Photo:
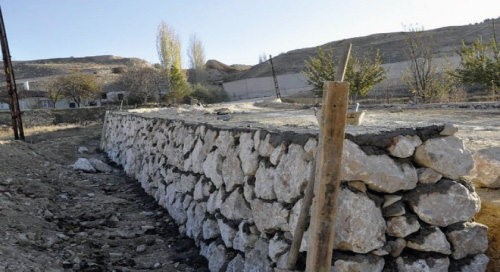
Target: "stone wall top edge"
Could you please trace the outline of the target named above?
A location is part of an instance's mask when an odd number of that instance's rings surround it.
[[[153,116],[146,114],[131,112],[121,112],[116,111],[108,113],[112,115],[132,116],[146,119],[163,120],[170,122],[180,122],[185,126],[195,129],[200,126],[204,126],[209,129],[220,131],[223,130],[232,132],[233,134],[248,133],[254,133],[260,130],[260,138],[262,139],[269,134],[271,135],[270,143],[274,146],[278,145],[282,142],[293,143],[303,145],[311,138],[318,139],[319,128],[314,129],[297,127],[292,130],[288,127],[271,126],[262,124],[254,123],[250,125],[231,122],[211,122],[206,120],[200,121],[189,120],[186,118],[180,118],[176,116]],[[383,126],[346,126],[345,137],[358,145],[367,146],[375,146],[384,148],[390,145],[393,138],[400,135],[417,135],[424,141],[431,138],[440,137],[439,133],[443,130],[444,124],[430,124],[411,127]]]

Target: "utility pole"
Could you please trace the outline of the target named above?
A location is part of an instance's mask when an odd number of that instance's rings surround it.
[[[9,104],[11,112],[12,120],[12,126],[14,133],[15,140],[25,140],[23,127],[21,113],[18,98],[17,91],[17,87],[15,82],[15,78],[9,49],[2,12],[0,6],[0,40],[3,58],[3,62],[5,70],[6,82],[8,92],[9,96]]]
[[[274,68],[274,66],[272,60],[272,55],[269,55],[269,59],[271,66],[272,74],[274,82],[275,88],[275,90],[277,98],[281,100],[281,96],[280,92],[276,75]]]

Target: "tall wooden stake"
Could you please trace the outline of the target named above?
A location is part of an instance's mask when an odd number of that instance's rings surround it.
[[[4,22],[2,12],[0,7],[0,41],[2,52],[7,86],[9,97],[9,104],[11,112],[12,122],[12,126],[14,134],[14,138],[17,140],[25,140],[22,120],[20,108],[18,98],[17,91],[17,87],[15,81],[14,71],[12,65],[10,53],[8,45]]]
[[[309,177],[309,181],[306,187],[299,216],[296,227],[294,232],[294,236],[290,250],[287,265],[289,269],[294,269],[295,267],[299,252],[301,243],[306,226],[307,220],[314,195],[314,187],[317,167],[317,163],[318,157],[316,157],[315,161],[314,159],[312,170]],[[352,45],[353,44],[349,43],[342,57],[339,67],[334,78],[341,82],[343,81]],[[323,144],[318,143],[317,151],[323,149]],[[320,128],[326,119],[322,119],[323,122],[320,122]],[[323,98],[325,98],[325,92],[324,90]],[[316,155],[320,152],[316,151]],[[320,134],[320,141],[321,139],[321,132]],[[324,85],[325,89],[327,87]],[[345,128],[345,121],[344,126]]]
[[[337,212],[337,201],[340,188],[342,159],[344,138],[348,101],[349,83],[345,82],[325,82],[323,92],[322,117],[322,123],[320,126],[320,136],[316,158],[316,179],[314,190],[315,202],[311,211],[311,224],[309,230],[309,247],[307,256],[306,269],[311,272],[326,272],[331,270],[331,264],[333,251],[334,233],[334,222]]]

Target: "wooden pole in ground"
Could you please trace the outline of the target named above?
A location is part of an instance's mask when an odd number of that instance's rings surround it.
[[[316,158],[313,162],[312,169],[309,177],[309,181],[306,187],[298,220],[295,228],[293,241],[290,250],[287,265],[289,269],[294,269],[295,267],[299,252],[301,243],[306,226],[307,220],[314,195],[314,187],[317,168],[317,163],[318,158],[317,155]],[[343,81],[352,45],[353,44],[349,43],[343,56],[338,70],[334,78],[341,82]],[[325,102],[326,85],[325,83],[323,94],[323,106]],[[316,150],[323,150],[322,143],[319,142]],[[322,118],[322,122],[318,123],[321,129],[322,125],[326,120]],[[316,151],[316,155],[320,152]],[[347,99],[346,101],[346,108],[347,106]],[[319,135],[321,136],[321,130]],[[344,122],[344,128],[345,126],[345,121]]]
[[[344,76],[352,45],[349,42],[346,52],[341,60],[339,69],[335,77],[338,81],[333,82],[329,81],[324,83],[323,93],[322,110],[318,148],[316,156],[316,178],[314,186],[314,190],[315,202],[311,211],[311,223],[309,229],[309,246],[306,263],[306,271],[313,272],[327,272],[331,271],[331,267],[334,241],[334,225],[337,212],[337,202],[340,189],[342,166],[343,147],[347,117],[349,83],[343,81]]]
[[[307,256],[306,269],[311,272],[326,272],[331,270],[331,264],[333,251],[334,233],[334,222],[337,212],[337,201],[340,188],[343,147],[346,119],[348,100],[349,83],[345,82],[325,82],[324,89],[322,111],[322,123],[320,130],[319,148],[316,157],[316,181],[314,187],[315,202],[311,211],[311,223],[309,229],[309,247]]]

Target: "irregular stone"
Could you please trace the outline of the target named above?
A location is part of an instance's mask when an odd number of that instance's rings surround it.
[[[240,191],[241,190],[234,190],[225,200],[222,204],[220,208],[221,214],[227,218],[231,220],[239,220],[251,218],[252,212],[249,207]]]
[[[293,207],[290,213],[289,220],[289,227],[291,232],[294,233],[295,233],[295,229],[298,222],[298,219],[300,215],[302,203],[304,201],[301,199],[297,201]],[[310,216],[310,210],[309,208],[309,212],[308,216]]]
[[[89,153],[89,149],[88,148],[84,146],[80,146],[81,147],[78,147],[77,151],[80,155],[81,154]]]
[[[384,258],[379,257],[371,255],[362,255],[358,254],[350,256],[341,254],[343,255],[337,254],[340,256],[335,256],[334,259],[335,260],[331,269],[331,272],[340,272],[357,271],[361,271],[380,272],[384,269],[385,262]]]
[[[366,193],[367,189],[366,184],[361,181],[350,181],[349,183],[348,181],[348,186],[349,186],[358,190],[364,193]]]
[[[449,241],[453,247],[453,252],[452,257],[455,259],[462,259],[468,255],[472,255],[484,253],[488,248],[488,239],[487,235],[488,227],[482,224],[474,222],[464,222],[466,223],[461,223],[457,226],[453,226],[452,230],[447,232],[446,235]]]
[[[399,201],[395,203],[393,203],[393,204],[383,208],[382,211],[383,216],[386,217],[402,216],[403,215],[407,212],[406,211],[403,201]]]
[[[421,168],[417,169],[418,177],[418,181],[423,184],[433,184],[439,181],[442,177],[442,175],[434,170],[430,168],[422,167],[424,168]]]
[[[188,130],[183,140],[182,149],[184,155],[191,151],[195,143],[195,140],[194,131],[190,130],[189,132]]]
[[[438,227],[432,226],[427,227],[422,227],[419,232],[415,235],[413,235],[407,239],[407,247],[410,248],[421,251],[430,252],[435,252],[448,255],[452,253],[450,247],[450,245],[446,238],[445,234]]]
[[[145,252],[147,248],[146,245],[140,245],[136,247],[136,252],[140,253]]]
[[[484,254],[479,254],[469,258],[465,258],[467,259],[462,265],[453,263],[452,264],[451,268],[450,266],[450,271],[477,272],[482,272],[487,271],[488,261],[489,263],[489,258]],[[490,271],[494,271],[496,270],[492,270]]]
[[[315,157],[315,155],[317,148],[317,140],[314,138],[310,138],[306,143],[304,146],[304,150],[306,153],[306,160],[310,161],[311,160]]]
[[[281,158],[285,152],[286,147],[285,146],[282,142],[279,146],[274,149],[270,157],[270,161],[274,166],[278,165],[281,159]]]
[[[184,170],[189,171],[191,166],[193,172],[198,173],[203,173],[203,164],[209,152],[209,150],[204,150],[203,146],[203,142],[200,138],[196,142],[191,154],[185,162]]]
[[[291,144],[288,148],[288,153],[283,156],[280,161],[274,172],[273,185],[276,196],[279,202],[293,203],[301,194],[304,190],[309,178],[312,165],[312,162],[307,163],[305,152],[302,147],[296,144]]]
[[[239,254],[229,262],[227,266],[226,272],[239,272],[244,271],[245,259]]]
[[[218,153],[217,149],[216,151],[212,152],[207,155],[206,159],[203,163],[203,171],[206,177],[210,178],[212,182],[218,190],[223,183],[222,172],[222,156]]]
[[[412,215],[405,216],[400,216],[392,217],[387,220],[387,234],[396,237],[403,238],[407,236],[412,233],[416,232],[420,229],[420,225],[416,216]]]
[[[268,258],[269,248],[268,242],[264,239],[260,238],[256,242],[253,248],[251,248],[246,252],[245,256],[245,260],[244,271],[272,272],[273,270],[271,263]]]
[[[169,213],[175,221],[176,223],[180,225],[185,223],[187,219],[187,216],[186,211],[183,206],[183,201],[182,194],[178,193],[176,194],[174,190],[175,199],[174,197],[173,199],[173,203],[170,205],[167,204],[167,209]]]
[[[236,235],[236,230],[222,219],[217,219],[218,224],[220,232],[220,234],[226,248],[230,248],[233,247],[233,241]]]
[[[384,195],[384,203],[382,207],[385,208],[389,206],[402,199],[402,196],[400,195]]]
[[[276,262],[281,255],[285,252],[286,252],[289,247],[289,244],[287,243],[282,239],[280,239],[279,235],[275,234],[275,235],[269,242],[269,249],[268,256],[271,258],[272,262]]]
[[[265,232],[272,231],[276,230],[289,231],[289,226],[287,221],[289,216],[289,211],[281,204],[276,202],[270,203],[264,202],[260,200],[256,199],[251,202],[251,209],[254,222],[260,232]]]
[[[240,144],[239,157],[241,161],[243,173],[246,175],[254,175],[257,170],[258,164],[258,153],[254,149],[254,141],[251,133],[243,133],[240,137]]]
[[[400,255],[406,246],[406,240],[402,239],[403,238],[399,238],[393,241],[389,241],[388,244],[390,247],[390,254],[392,257],[396,257],[400,256]]]
[[[397,269],[398,272],[413,272],[417,271],[440,272],[447,272],[450,264],[449,258],[435,258],[417,259],[413,257],[406,256],[404,257],[399,257],[396,259]]]
[[[207,212],[214,214],[216,211],[217,210],[221,208],[223,202],[223,198],[224,194],[222,187],[221,189],[214,191],[212,194],[211,193],[207,202]]]
[[[181,175],[180,180],[181,181],[176,182],[175,185],[177,192],[185,193],[189,193],[193,192],[194,189],[197,182],[196,178],[194,175],[188,174],[190,175]]]
[[[71,168],[75,170],[80,170],[89,173],[95,173],[96,171],[96,169],[94,168],[89,160],[85,158],[78,158],[76,162],[68,167]]]
[[[238,250],[242,252],[246,252],[248,248],[252,248],[259,237],[255,234],[252,234],[248,226],[250,222],[244,221],[243,221],[238,225],[238,230],[234,238],[233,243],[233,248]]]
[[[274,150],[275,149],[273,145],[271,144],[270,143],[270,134],[267,134],[263,141],[262,139],[258,146],[258,151],[260,156],[265,157],[270,157]]]
[[[113,171],[113,168],[107,164],[100,160],[95,158],[90,158],[89,160],[93,168],[98,172],[109,173]]]
[[[194,188],[193,196],[194,200],[200,201],[201,200],[210,195],[210,188],[211,187],[209,183],[205,182],[204,181],[203,177],[197,181],[197,182]]]
[[[335,234],[334,249],[351,251],[357,253],[366,253],[384,246],[385,240],[386,224],[380,209],[375,204],[372,200],[362,193],[355,193],[347,189],[342,189],[339,194],[337,219],[335,221],[334,228]]]
[[[269,200],[276,199],[276,195],[274,191],[273,184],[273,180],[276,170],[272,168],[266,168],[265,163],[261,162],[257,171],[255,175],[255,186],[254,190],[255,194],[258,198]]]
[[[392,140],[392,144],[387,148],[387,150],[392,156],[402,158],[407,158],[412,156],[414,152],[416,147],[422,144],[422,143],[421,139],[417,136],[416,135],[412,136],[408,135],[402,136],[404,135],[400,135],[396,137],[395,136]]]
[[[429,224],[444,227],[458,222],[467,221],[473,217],[480,209],[480,200],[478,194],[470,191],[462,184],[447,179],[443,179],[437,183],[432,185],[420,184],[417,188],[405,195],[410,207],[418,216],[421,220]]]
[[[254,188],[255,187],[247,182],[245,182],[243,189],[243,193],[245,200],[251,203],[251,202],[255,197]]]
[[[500,188],[500,147],[490,147],[492,148],[483,149],[478,151],[473,154],[473,157],[475,165],[474,169],[470,173],[471,180],[476,186],[481,187],[494,188],[492,189]]]
[[[206,219],[203,223],[202,227],[203,233],[203,239],[205,240],[209,240],[218,237],[220,234],[219,226],[217,220],[210,219]]]
[[[222,156],[227,156],[227,152],[231,146],[232,147],[234,144],[234,136],[233,138],[231,131],[221,130],[216,140],[215,144],[217,147],[217,149]]]
[[[190,237],[196,240],[202,235],[203,226],[203,222],[205,217],[206,207],[206,203],[200,202],[202,203],[197,203],[194,201],[192,201],[190,207],[187,212],[186,230],[186,234]]]
[[[418,179],[416,169],[411,165],[406,163],[402,164],[397,163],[387,155],[375,155],[369,156],[364,153],[359,146],[349,140],[344,140],[344,146],[343,159],[342,180],[349,181],[353,181],[360,180],[366,183],[370,189],[381,192],[392,193],[402,190],[410,190],[416,187]]]
[[[459,130],[458,126],[455,125],[451,123],[445,123],[443,129],[440,133],[440,135],[447,136],[453,136]]]
[[[220,272],[224,271],[227,266],[228,262],[229,262],[226,255],[226,248],[222,245],[217,245],[215,241],[209,245],[208,250],[207,256],[208,262],[208,267],[210,271]]]
[[[233,191],[235,187],[244,183],[245,176],[243,172],[240,159],[237,157],[238,151],[234,148],[229,148],[227,152],[227,156],[223,163],[222,168],[222,175],[224,182],[226,186],[226,190],[229,192]]]
[[[430,139],[421,145],[416,149],[414,158],[417,163],[423,166],[433,169],[449,179],[456,180],[463,176],[467,176],[474,166],[474,162],[471,154],[469,150],[465,149],[462,140],[454,136],[448,136],[446,137]]]

